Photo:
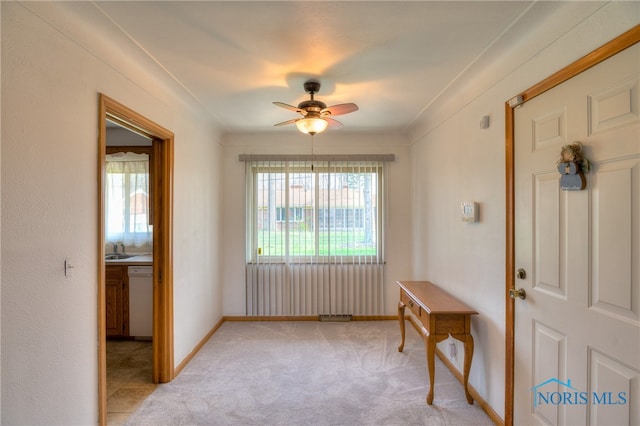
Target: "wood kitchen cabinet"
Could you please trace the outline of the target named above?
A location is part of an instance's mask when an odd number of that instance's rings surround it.
[[[106,307],[106,333],[107,337],[120,338],[129,336],[129,294],[128,271],[127,266],[115,265],[106,265],[105,293]]]

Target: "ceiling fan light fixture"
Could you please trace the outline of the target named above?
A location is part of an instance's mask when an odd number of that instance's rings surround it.
[[[297,120],[296,123],[297,128],[303,133],[313,135],[323,132],[328,127],[328,122],[322,118],[316,117],[308,117]]]
[[[346,114],[359,110],[357,105],[353,103],[347,103],[339,104],[327,107],[325,103],[315,99],[314,96],[320,88],[320,82],[314,79],[304,82],[304,89],[310,95],[310,99],[302,102],[295,106],[281,102],[273,102],[273,104],[282,108],[301,114],[302,118],[288,120],[274,125],[275,126],[281,126],[295,123],[299,131],[306,134],[313,135],[325,131],[330,124],[332,128],[339,128],[343,124],[333,118],[334,116]]]

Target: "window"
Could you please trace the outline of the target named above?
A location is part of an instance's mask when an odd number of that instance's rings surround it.
[[[129,247],[137,247],[150,246],[152,242],[152,232],[149,214],[149,156],[145,154],[139,154],[128,152],[111,154],[106,156],[106,207],[105,218],[107,243],[121,243]]]
[[[316,161],[255,161],[247,163],[247,186],[248,202],[247,229],[248,261],[253,263],[268,262],[331,262],[335,261],[377,263],[382,261],[383,172],[383,161]]]
[[[328,229],[332,227],[335,229],[364,229],[364,218],[365,208],[337,208],[333,209],[321,208],[318,212],[319,219],[318,224],[321,229]]]
[[[277,218],[275,219],[279,222],[287,221],[287,217],[290,222],[300,222],[304,220],[304,211],[302,207],[290,207],[288,217],[285,211],[287,211],[285,207],[276,207],[276,214]]]

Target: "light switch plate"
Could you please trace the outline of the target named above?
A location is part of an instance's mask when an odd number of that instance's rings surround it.
[[[462,221],[467,222],[478,222],[478,214],[479,212],[478,203],[471,201],[466,201],[461,203],[461,217]]]

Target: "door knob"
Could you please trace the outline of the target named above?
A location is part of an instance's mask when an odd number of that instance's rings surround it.
[[[513,299],[519,298],[523,300],[526,299],[526,291],[523,289],[521,288],[517,290],[515,289],[510,289],[509,292],[509,296]]]
[[[517,271],[516,277],[519,279],[525,279],[526,277],[526,272],[523,268],[519,268]]]

